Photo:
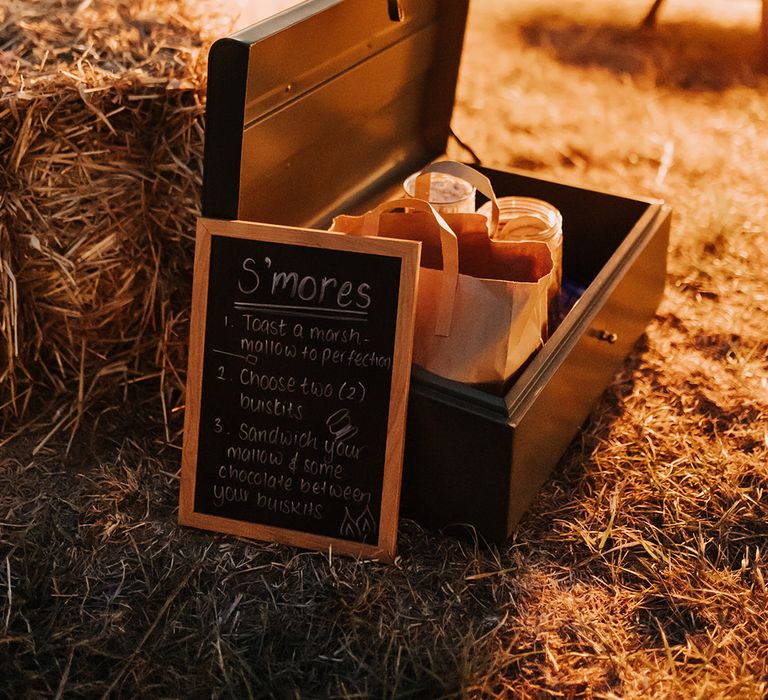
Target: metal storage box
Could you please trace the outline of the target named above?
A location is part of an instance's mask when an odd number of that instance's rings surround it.
[[[204,216],[326,228],[334,214],[363,211],[397,194],[404,176],[445,153],[469,0],[400,0],[312,0],[214,44],[210,52],[203,197]],[[585,290],[570,313],[503,397],[413,370],[408,415],[401,512],[430,527],[469,523],[488,541],[505,541],[652,317],[664,288],[670,211],[662,202],[617,196],[514,172],[479,167],[491,180],[498,196],[517,195],[541,198],[560,208],[564,222],[564,278]]]

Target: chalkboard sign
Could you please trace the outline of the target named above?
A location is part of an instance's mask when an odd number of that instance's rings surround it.
[[[408,241],[348,236],[328,232],[251,223],[200,219],[197,230],[179,518],[182,524],[310,548],[384,559],[394,557],[396,534],[420,244]]]

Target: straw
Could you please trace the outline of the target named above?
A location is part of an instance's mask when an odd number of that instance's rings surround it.
[[[51,413],[50,399],[78,403],[73,429],[80,425],[84,414],[99,397],[115,396],[119,386],[164,374],[164,398],[171,408],[180,401],[194,225],[199,206],[207,38],[185,3],[147,1],[120,5],[102,1],[77,3],[46,1],[12,2],[0,11],[3,75],[0,83],[0,292],[3,300],[0,401],[7,421],[30,419],[32,404]]]

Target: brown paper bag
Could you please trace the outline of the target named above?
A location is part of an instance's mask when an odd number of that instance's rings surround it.
[[[423,243],[418,288],[413,363],[442,377],[465,383],[501,385],[541,346],[547,319],[547,290],[553,263],[547,244],[498,241],[489,239],[486,217],[475,214],[447,214],[444,219],[426,202],[414,198],[389,201],[362,216],[337,216],[330,230],[342,233],[417,240]],[[411,210],[393,214],[392,209]]]

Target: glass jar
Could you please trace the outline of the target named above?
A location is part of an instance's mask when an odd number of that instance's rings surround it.
[[[426,173],[416,172],[409,176],[402,185],[407,196],[427,200],[439,213],[474,213],[476,188],[460,177],[440,172],[430,172]],[[422,175],[422,180],[416,180]]]
[[[499,222],[497,230],[490,235],[497,240],[530,241],[538,241],[546,243],[549,247],[553,262],[553,271],[548,293],[548,334],[552,333],[559,322],[559,300],[562,283],[562,217],[558,209],[545,201],[533,198],[509,196],[498,198],[499,213]],[[491,203],[487,202],[477,211],[489,218],[491,213]]]

